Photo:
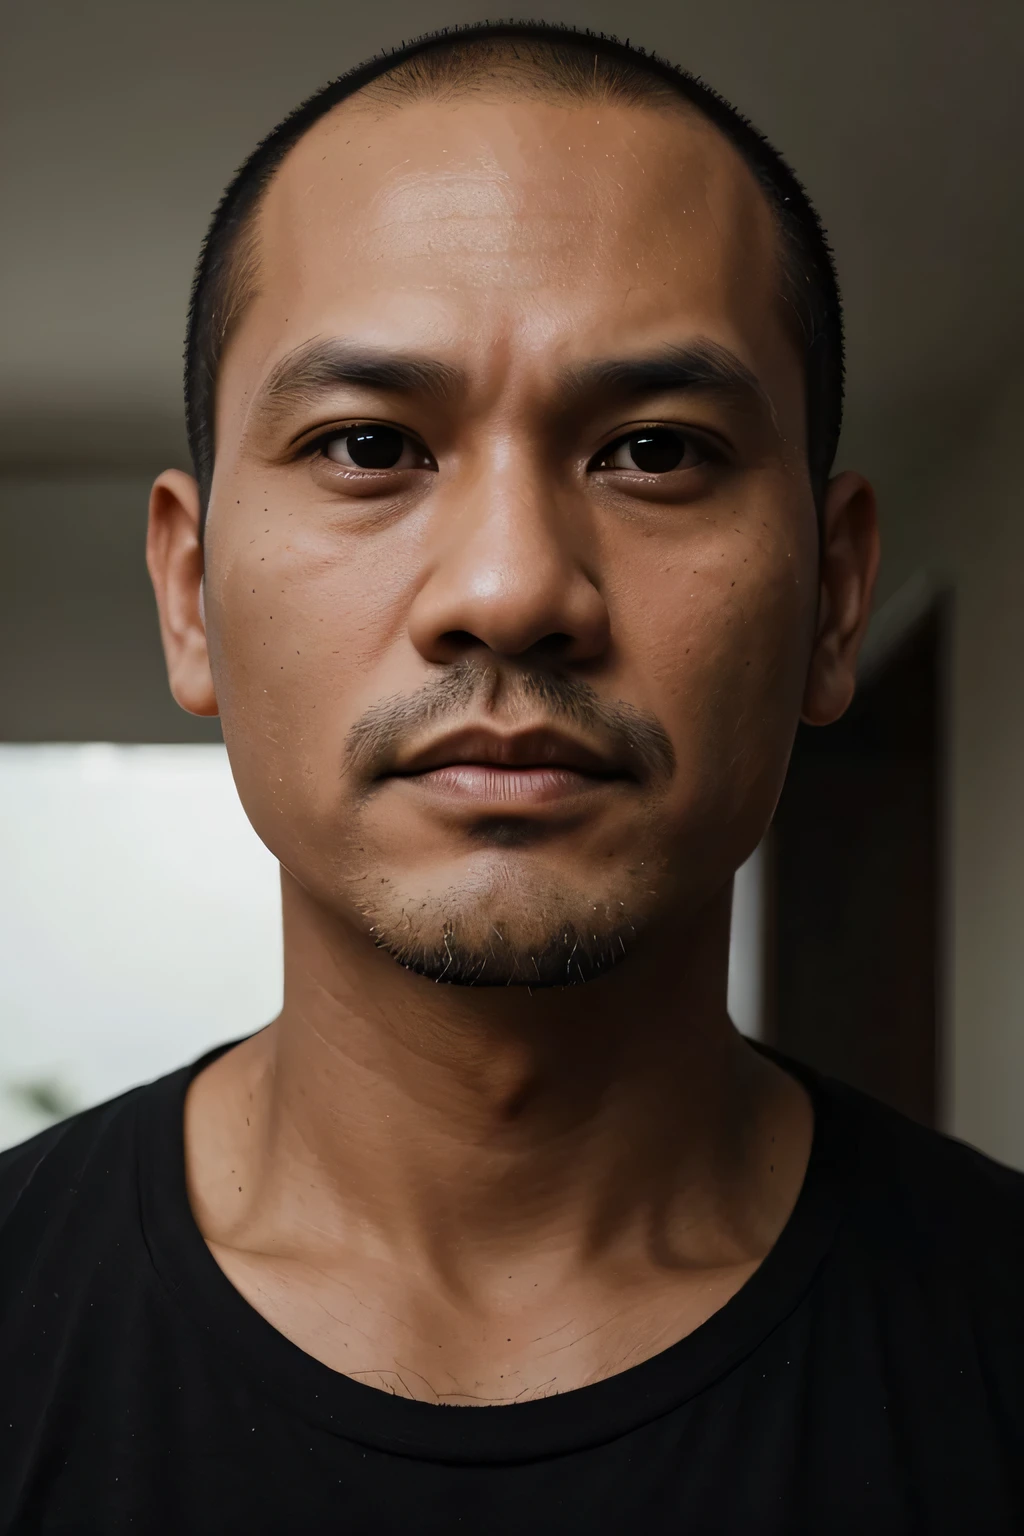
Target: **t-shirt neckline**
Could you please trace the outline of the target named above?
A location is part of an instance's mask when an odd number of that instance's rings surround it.
[[[438,1405],[396,1397],[330,1369],[279,1332],[235,1289],[210,1252],[192,1214],[185,1177],[184,1110],[186,1091],[196,1074],[240,1041],[232,1040],[150,1085],[135,1099],[141,1221],[150,1257],[167,1292],[255,1391],[286,1406],[302,1420],[360,1444],[403,1455],[444,1463],[510,1463],[563,1454],[615,1439],[694,1398],[732,1370],[792,1313],[808,1290],[830,1246],[841,1215],[838,1170],[848,1150],[838,1125],[839,1105],[815,1072],[767,1047],[757,1046],[807,1087],[814,1109],[814,1132],[807,1170],[796,1204],[774,1247],[738,1292],[698,1328],[658,1354],[597,1383],[522,1404],[481,1407]]]

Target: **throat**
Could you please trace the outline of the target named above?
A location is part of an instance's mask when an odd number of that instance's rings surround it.
[[[559,1285],[541,1295],[539,1281],[520,1294],[511,1275],[505,1305],[485,1310],[456,1295],[410,1285],[409,1274],[356,1257],[327,1270],[296,1259],[258,1255],[210,1243],[211,1254],[241,1297],[280,1333],[327,1368],[389,1394],[448,1406],[496,1406],[533,1401],[596,1383],[650,1359],[696,1330],[735,1295],[758,1268],[755,1262],[627,1285],[618,1291],[586,1283]]]
[[[522,1402],[587,1385],[647,1360],[699,1327],[750,1280],[792,1213],[809,1155],[813,1115],[802,1087],[744,1045],[742,1081],[727,1115],[718,1105],[709,1123],[719,1128],[696,1160],[662,1137],[653,1088],[643,1090],[648,1122],[632,1111],[608,1118],[567,1114],[558,1134],[505,1157],[482,1121],[470,1135],[422,1144],[420,1159],[375,1166],[364,1159],[369,1098],[345,1100],[345,1123],[354,1139],[335,1141],[333,1167],[314,1154],[300,1094],[287,1108],[264,1044],[255,1036],[196,1078],[186,1103],[186,1162],[192,1210],[209,1250],[245,1304],[322,1365],[379,1389],[425,1401],[465,1405]],[[509,1080],[503,1100],[505,1118],[530,1124],[530,1090]],[[651,1136],[645,1152],[623,1172],[623,1147]]]

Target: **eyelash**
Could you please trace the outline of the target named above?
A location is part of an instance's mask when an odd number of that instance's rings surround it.
[[[678,437],[682,442],[698,451],[703,462],[711,464],[724,464],[728,457],[724,444],[699,431],[664,422],[643,422],[631,426],[627,431],[620,433],[597,451],[588,462],[588,469],[599,460],[609,458],[632,439],[648,432],[664,431]],[[663,478],[666,470],[660,476],[654,472],[648,472],[651,478]],[[639,474],[645,473],[637,469],[632,473]]]
[[[408,430],[389,422],[367,419],[349,422],[339,427],[334,427],[321,433],[298,448],[296,456],[307,458],[320,457],[327,460],[327,449],[330,443],[362,428],[385,428],[399,433],[436,465],[433,455],[420,438]],[[365,474],[382,473],[385,471],[362,470]]]
[[[698,450],[705,462],[712,464],[725,464],[728,459],[728,453],[723,443],[702,432],[664,422],[640,422],[607,442],[592,455],[587,464],[588,471],[598,460],[609,457],[628,442],[631,437],[646,430],[665,430],[673,432]],[[300,447],[298,456],[309,458],[319,457],[328,462],[327,449],[330,443],[361,427],[386,427],[399,432],[437,466],[434,456],[422,441],[414,434],[389,422],[366,420],[350,422],[323,432]],[[363,469],[347,471],[369,475],[388,473],[384,470]],[[660,477],[652,473],[649,478],[655,479]]]

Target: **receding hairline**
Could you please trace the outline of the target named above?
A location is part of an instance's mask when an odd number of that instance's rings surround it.
[[[420,60],[414,58],[370,81],[323,113],[289,148],[266,181],[233,238],[230,248],[217,346],[220,358],[250,305],[259,295],[261,217],[267,197],[299,147],[318,132],[327,131],[338,118],[359,114],[379,122],[409,106],[432,105],[443,108],[473,101],[486,106],[515,101],[531,102],[577,110],[595,106],[635,111],[670,112],[685,119],[695,131],[704,132],[723,144],[741,168],[767,210],[777,237],[776,255],[782,266],[781,235],[772,202],[738,149],[701,108],[653,73],[649,94],[638,90],[628,99],[601,88],[602,80],[591,94],[576,91],[551,73],[545,74],[539,62],[514,60],[507,71],[454,74],[450,85],[436,92],[406,88],[403,75]]]
[[[569,105],[591,103],[681,111],[693,130],[699,122],[728,143],[752,175],[772,221],[783,326],[795,332],[804,357],[808,466],[819,511],[835,455],[842,421],[845,372],[842,307],[833,253],[816,208],[787,160],[745,116],[701,78],[647,50],[602,33],[555,24],[509,21],[459,26],[419,37],[372,58],[334,79],[297,106],[260,141],[227,186],[215,210],[201,247],[190,294],[185,345],[185,416],[189,446],[199,485],[203,527],[213,480],[218,379],[227,343],[254,294],[259,293],[263,199],[291,150],[342,103],[364,112],[419,100],[453,104],[471,97],[544,99]]]
[[[628,64],[579,37],[562,41],[547,38],[496,36],[463,41],[453,39],[409,58],[369,80],[348,99],[388,107],[426,100],[446,104],[471,97],[501,99],[512,95],[551,102],[597,103],[630,107],[660,103],[690,105],[666,78],[631,58]]]

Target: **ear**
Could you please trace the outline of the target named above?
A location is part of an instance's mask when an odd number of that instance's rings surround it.
[[[810,724],[825,725],[839,718],[850,704],[855,688],[857,658],[868,622],[879,559],[879,545],[876,498],[871,486],[861,475],[848,471],[835,476],[828,484],[823,511],[819,571],[818,623],[804,694],[802,718]]]
[[[189,713],[214,717],[218,712],[207,647],[202,589],[203,551],[200,536],[200,496],[196,480],[181,471],[167,470],[156,479],[150,497],[146,557],[159,611],[160,627],[171,692],[176,702]]]

